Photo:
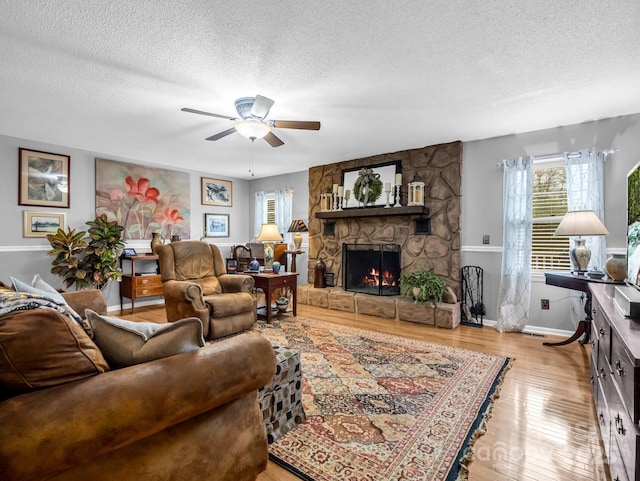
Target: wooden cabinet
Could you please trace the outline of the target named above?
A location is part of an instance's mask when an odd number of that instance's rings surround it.
[[[640,430],[639,426],[640,416],[640,321],[625,318],[613,302],[614,286],[591,284],[593,311],[592,328],[591,377],[595,405],[605,449],[609,463],[612,481],[640,481]]]
[[[149,254],[151,255],[122,256],[120,260],[120,265],[124,270],[123,261],[130,261],[130,271],[123,275],[120,285],[120,289],[121,311],[123,308],[123,300],[125,297],[131,299],[131,313],[134,313],[135,299],[153,296],[163,296],[163,290],[161,276],[156,273],[158,256]]]

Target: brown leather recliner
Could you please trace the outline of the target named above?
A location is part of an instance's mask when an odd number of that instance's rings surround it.
[[[251,328],[257,320],[257,302],[252,293],[254,281],[251,276],[236,274],[227,274],[224,260],[217,246],[199,241],[180,241],[158,246],[157,250],[165,300],[165,306],[168,322],[194,316],[200,318],[203,324],[203,334],[206,339],[215,339],[237,333]]]

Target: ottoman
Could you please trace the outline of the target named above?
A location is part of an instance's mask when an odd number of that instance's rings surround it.
[[[277,363],[276,372],[271,382],[259,390],[259,405],[261,410],[269,444],[278,439],[298,424],[306,419],[301,400],[301,391],[302,381],[300,361],[300,355],[297,350],[273,344]]]

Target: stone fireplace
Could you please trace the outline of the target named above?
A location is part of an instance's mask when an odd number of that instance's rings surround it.
[[[308,281],[313,284],[315,263],[321,258],[325,261],[327,272],[333,273],[336,285],[344,289],[343,244],[359,244],[378,245],[397,244],[400,248],[400,270],[433,269],[459,296],[460,292],[460,229],[462,142],[454,142],[313,167],[309,169],[309,258]],[[400,210],[367,207],[341,212],[339,216],[331,217],[331,213],[323,213],[322,218],[316,216],[320,211],[321,194],[331,192],[333,184],[341,184],[343,170],[401,161],[402,173],[401,205],[407,207],[407,184],[417,174],[425,184],[425,210],[404,207]],[[429,224],[429,230],[424,229],[424,224]]]
[[[342,282],[343,290],[379,296],[399,295],[400,291],[399,283],[400,269],[400,246],[396,244],[342,244],[342,263],[344,276]]]

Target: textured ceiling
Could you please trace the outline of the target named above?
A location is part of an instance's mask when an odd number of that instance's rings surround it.
[[[303,170],[311,166],[457,140],[467,141],[640,112],[640,2],[636,0],[527,1],[471,0],[362,1],[326,0],[243,1],[61,0],[0,0],[0,134],[57,144],[125,158],[198,170],[222,176],[249,178],[252,161],[256,178]],[[182,106],[234,116],[234,99],[259,94],[276,100],[268,118],[322,121],[321,131],[274,130],[286,145],[274,149],[261,139],[253,144],[236,133],[213,143],[203,139],[232,126],[231,121],[181,112]]]

